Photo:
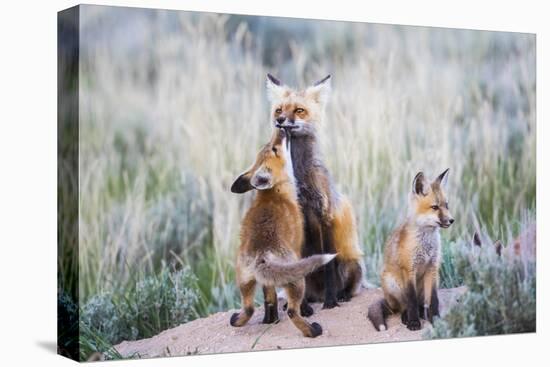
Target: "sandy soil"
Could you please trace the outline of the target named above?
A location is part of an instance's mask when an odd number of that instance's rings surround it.
[[[367,309],[370,304],[381,297],[382,292],[378,289],[368,289],[363,291],[349,302],[339,304],[342,306],[324,311],[321,304],[311,304],[316,312],[307,320],[320,323],[323,328],[323,335],[313,339],[303,337],[290,321],[285,313],[279,310],[280,323],[271,325],[262,324],[263,308],[259,307],[248,324],[240,328],[236,328],[229,325],[230,316],[237,310],[216,313],[206,318],[196,320],[165,331],[149,339],[134,341],[125,341],[114,347],[123,357],[143,358],[197,354],[282,349],[386,342],[420,340],[426,329],[431,325],[423,320],[423,329],[418,331],[410,331],[402,324],[398,316],[389,317],[387,331],[377,332],[367,318]],[[456,304],[460,295],[465,292],[465,287],[439,290],[442,316],[448,311],[451,305]]]

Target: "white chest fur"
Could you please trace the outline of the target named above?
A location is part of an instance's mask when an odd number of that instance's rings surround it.
[[[431,228],[427,229],[418,229],[417,236],[418,245],[416,248],[414,258],[414,263],[418,274],[422,274],[428,265],[438,263],[440,258],[440,234],[438,228]]]

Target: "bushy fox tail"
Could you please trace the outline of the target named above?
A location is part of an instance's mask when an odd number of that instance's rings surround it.
[[[257,280],[263,284],[267,285],[282,286],[304,277],[319,267],[333,260],[338,255],[334,254],[312,255],[296,261],[290,261],[272,256],[263,256],[257,260],[254,269]]]
[[[385,299],[383,298],[371,304],[368,308],[368,317],[377,331],[383,331],[387,329],[386,323],[386,319],[391,312],[391,311]]]

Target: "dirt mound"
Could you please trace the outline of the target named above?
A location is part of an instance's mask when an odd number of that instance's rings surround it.
[[[196,320],[165,331],[151,338],[135,341],[125,341],[114,347],[124,357],[142,358],[196,354],[204,354],[312,347],[417,340],[421,339],[426,327],[430,327],[429,323],[423,321],[423,330],[411,331],[402,325],[398,316],[389,317],[387,331],[377,332],[367,318],[367,307],[382,296],[381,289],[369,289],[363,291],[349,302],[340,303],[340,307],[324,311],[321,304],[311,304],[316,312],[307,320],[320,323],[323,328],[323,335],[313,339],[303,337],[290,321],[285,313],[279,310],[280,323],[270,325],[262,324],[263,308],[259,307],[248,324],[240,328],[231,327],[228,322],[235,310],[217,313],[205,318]],[[465,291],[465,287],[439,290],[441,312],[443,316]]]

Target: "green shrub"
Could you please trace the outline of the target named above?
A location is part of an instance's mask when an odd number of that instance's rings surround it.
[[[166,329],[189,321],[196,318],[197,314],[194,308],[199,299],[197,291],[196,279],[188,267],[176,272],[171,272],[165,266],[157,276],[146,277],[143,281],[138,282],[135,292],[135,302],[129,302],[136,320],[135,323],[142,325],[139,337],[148,337]]]
[[[109,292],[105,292],[91,297],[82,308],[80,317],[81,323],[110,343],[115,343],[122,340],[128,340],[135,339],[138,333],[136,327],[132,328],[128,323],[130,318],[128,314],[128,308],[126,302],[118,303],[119,301],[113,293]]]
[[[85,350],[80,352],[86,356],[95,351],[104,352],[109,350],[111,346],[124,340],[132,340],[150,337],[164,330],[192,320],[197,317],[196,307],[199,301],[197,279],[188,267],[176,271],[164,265],[158,274],[148,276],[136,282],[135,287],[128,292],[106,291],[91,297],[81,309],[80,318],[81,332],[80,345]]]
[[[457,251],[455,263],[457,273],[461,274],[468,289],[458,305],[452,308],[445,317],[436,321],[430,337],[435,338],[442,338],[534,332],[536,327],[536,276],[534,259],[523,262],[516,259],[505,257],[499,258],[492,248],[487,247],[482,249],[474,248]]]

